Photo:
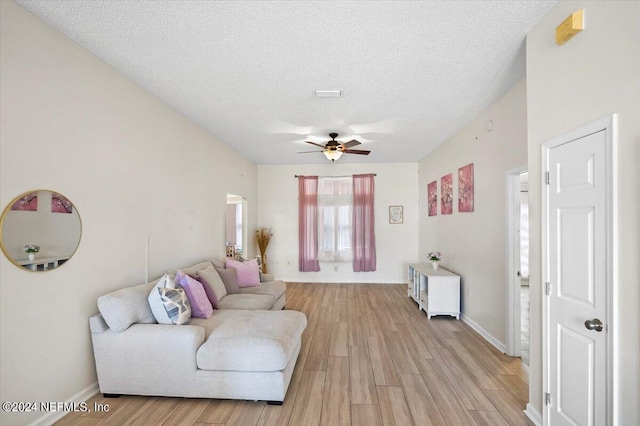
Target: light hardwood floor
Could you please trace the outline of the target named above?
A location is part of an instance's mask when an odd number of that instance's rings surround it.
[[[99,395],[89,401],[89,409],[96,403],[109,405],[109,412],[72,413],[64,417],[57,425],[364,425],[482,425],[528,425],[522,410],[528,400],[528,379],[519,359],[503,355],[464,323],[448,317],[435,317],[429,320],[406,295],[406,285],[289,283],[287,291],[287,308],[302,311],[307,315],[308,325],[302,337],[302,347],[283,406],[268,406],[265,402],[128,396],[106,399]]]

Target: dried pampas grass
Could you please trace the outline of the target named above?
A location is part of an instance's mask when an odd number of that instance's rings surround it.
[[[266,251],[272,237],[273,233],[270,227],[259,227],[256,232],[256,239],[260,254],[262,266],[262,272],[266,274],[267,273],[266,258]]]

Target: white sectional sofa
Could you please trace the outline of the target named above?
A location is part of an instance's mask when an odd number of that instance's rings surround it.
[[[278,281],[269,281],[240,294],[231,294],[221,298],[219,307],[209,319],[192,318],[188,325],[169,325],[156,323],[147,298],[156,282],[125,288],[100,297],[98,303],[100,313],[89,318],[100,391],[109,397],[121,394],[255,400],[262,400],[280,404],[284,399],[300,349],[302,333],[307,325],[306,317],[302,312],[283,310],[286,285]],[[190,274],[212,263],[206,262],[182,270]]]

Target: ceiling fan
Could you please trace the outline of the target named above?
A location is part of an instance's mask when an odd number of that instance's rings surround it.
[[[332,139],[324,145],[309,141],[304,141],[307,143],[322,148],[322,151],[311,151],[297,152],[300,153],[307,153],[322,152],[327,158],[333,162],[339,159],[344,154],[354,154],[367,155],[371,152],[368,150],[363,150],[351,149],[351,147],[362,144],[358,140],[352,140],[344,143],[334,140],[339,135],[336,133],[330,133],[329,135]]]

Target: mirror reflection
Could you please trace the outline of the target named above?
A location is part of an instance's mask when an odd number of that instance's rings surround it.
[[[227,257],[244,257],[246,251],[247,245],[246,218],[247,211],[246,207],[247,199],[241,196],[232,194],[227,194],[226,201],[227,205],[226,220],[226,251]]]
[[[45,271],[57,268],[66,262],[75,252],[79,244],[81,235],[81,220],[76,208],[65,196],[59,193],[47,190],[33,190],[20,195],[14,199],[5,207],[0,220],[1,235],[0,244],[3,252],[11,262],[20,267],[32,271]]]

